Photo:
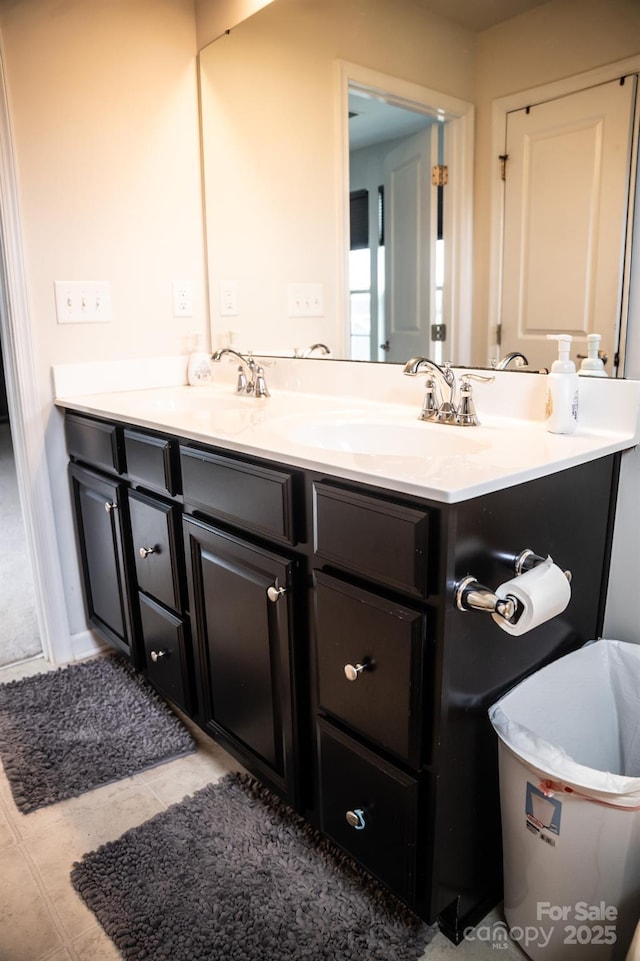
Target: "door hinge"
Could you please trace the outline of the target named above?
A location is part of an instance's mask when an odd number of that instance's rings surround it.
[[[507,162],[509,155],[505,153],[506,154],[499,155],[499,160],[501,164],[501,170],[500,172],[502,181],[506,181],[506,168]]]
[[[448,182],[448,166],[443,164],[439,164],[432,166],[432,185],[439,187],[446,185]]]
[[[502,339],[502,324],[497,324],[496,329],[495,338],[496,346],[501,347]]]
[[[446,341],[447,333],[447,325],[443,323],[439,324],[431,324],[431,338],[432,342],[442,342]]]

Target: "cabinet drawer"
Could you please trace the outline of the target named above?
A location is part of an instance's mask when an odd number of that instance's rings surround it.
[[[342,568],[419,598],[427,597],[427,556],[429,516],[426,511],[395,504],[374,496],[354,493],[328,484],[314,484],[314,550],[317,557]]]
[[[171,496],[179,492],[178,471],[173,469],[172,460],[172,445],[169,439],[141,433],[133,430],[125,429],[124,434],[124,443],[126,458],[127,472],[132,480]]]
[[[418,810],[418,782],[354,742],[320,718],[318,725],[321,804],[321,829],[339,845],[392,890],[410,904],[415,904],[416,837]],[[348,819],[356,821],[355,827]]]
[[[186,651],[185,626],[182,619],[165,610],[143,594],[139,594],[140,611],[147,675],[155,687],[187,712],[192,712]]]
[[[247,463],[200,449],[181,447],[180,452],[184,499],[185,503],[218,517],[228,520],[242,527],[266,535],[270,538],[291,544],[295,543],[292,506],[292,474]]]
[[[129,491],[129,503],[137,581],[139,588],[148,593],[167,606],[177,610],[181,609],[180,576],[180,566],[178,544],[178,513],[177,508],[136,491]]]
[[[85,462],[119,474],[123,472],[123,460],[119,433],[119,429],[115,425],[74,414],[67,414],[65,418],[65,430],[67,449],[70,455]]]
[[[423,661],[426,638],[426,614],[395,604],[321,573],[315,571],[314,610],[319,708],[334,716],[357,732],[417,769],[421,766],[421,748],[423,736]]]

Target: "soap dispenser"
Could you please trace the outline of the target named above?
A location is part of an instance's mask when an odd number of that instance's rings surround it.
[[[604,364],[599,354],[599,350],[601,338],[600,334],[589,334],[587,338],[588,352],[588,356],[582,360],[581,366],[578,372],[579,376],[608,377],[607,373],[604,367]]]
[[[195,345],[188,358],[187,378],[189,385],[198,386],[205,384],[210,383],[212,379],[212,365],[211,358],[208,352],[203,349],[201,335],[194,335]]]
[[[573,433],[577,427],[579,382],[575,366],[569,356],[572,339],[570,335],[547,335],[547,338],[558,341],[558,359],[552,363],[551,371],[547,376],[547,398],[545,418],[547,430],[552,433],[565,434]]]

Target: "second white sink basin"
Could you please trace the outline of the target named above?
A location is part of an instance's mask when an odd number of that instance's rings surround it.
[[[474,429],[432,424],[417,419],[406,421],[400,418],[370,418],[366,416],[346,419],[342,416],[329,415],[323,418],[298,416],[277,418],[271,428],[298,445],[329,451],[338,451],[360,454],[411,458],[433,456],[441,457],[466,456],[488,449],[489,443],[474,435]]]

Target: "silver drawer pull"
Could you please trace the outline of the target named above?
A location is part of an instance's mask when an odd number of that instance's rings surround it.
[[[344,667],[344,672],[346,679],[352,682],[357,681],[360,674],[367,670],[368,664],[358,664],[354,665],[347,663]]]
[[[104,506],[107,513],[111,513],[113,510],[117,509],[118,505],[115,502],[111,501],[107,501]]]
[[[267,588],[267,596],[270,601],[274,603],[278,601],[280,597],[286,593],[286,588],[275,586],[277,585],[273,585]]]
[[[139,547],[139,553],[140,557],[144,559],[150,554],[156,553],[156,548]]]
[[[364,830],[366,826],[365,815],[365,811],[359,808],[357,809],[346,811],[346,819],[348,824],[356,830]]]
[[[152,650],[150,653],[151,660],[155,663],[160,659],[166,656],[166,652],[162,650],[157,650],[159,651]]]

